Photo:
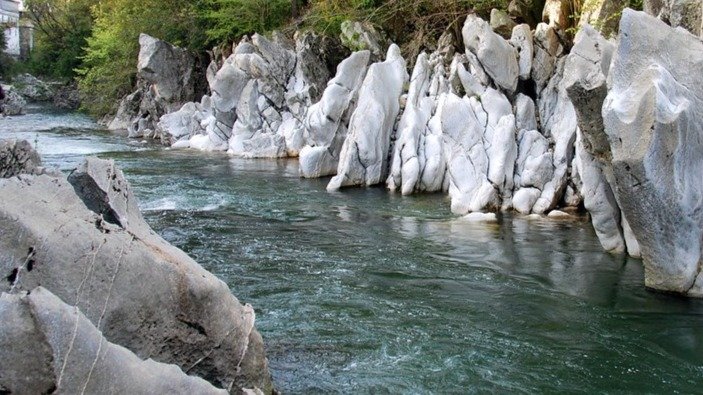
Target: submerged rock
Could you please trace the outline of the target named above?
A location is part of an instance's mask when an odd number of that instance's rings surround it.
[[[267,392],[272,390],[261,338],[254,326],[255,313],[251,306],[240,304],[224,283],[205,270],[180,250],[172,246],[152,231],[142,218],[136,201],[121,171],[110,161],[90,158],[68,178],[24,175],[0,180],[0,268],[6,281],[0,283],[0,291],[12,293],[33,291],[39,284],[82,313],[110,342],[127,348],[139,357],[177,365],[186,373],[202,377],[217,387],[236,393],[242,388],[257,387]]]
[[[685,31],[668,27],[665,23],[644,13],[626,9],[622,16],[619,35],[619,44],[610,71],[611,88],[603,106],[603,119],[612,154],[612,162],[618,200],[641,250],[645,268],[645,284],[651,288],[703,297],[703,284],[700,264],[703,252],[703,184],[699,181],[703,170],[703,73],[703,42]]]
[[[118,393],[227,394],[225,390],[216,388],[203,379],[186,375],[179,367],[157,362],[151,359],[143,360],[127,349],[108,341],[90,320],[75,307],[67,304],[42,286],[29,291],[16,294],[1,293],[0,299],[0,345],[0,389],[5,392],[22,394],[65,393]]]

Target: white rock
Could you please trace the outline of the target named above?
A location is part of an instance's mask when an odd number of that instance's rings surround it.
[[[472,212],[466,215],[462,218],[470,222],[492,222],[490,223],[498,222],[497,217],[495,213]]]
[[[525,24],[521,24],[514,27],[511,35],[510,43],[518,50],[518,58],[519,78],[523,80],[528,80],[531,75],[533,58],[534,56],[534,47],[532,33],[529,25]]]
[[[611,89],[603,105],[603,118],[611,149],[618,200],[640,247],[645,267],[645,282],[648,287],[703,297],[700,263],[702,258],[703,222],[703,185],[700,181],[703,167],[703,42],[681,29],[673,29],[657,19],[643,13],[625,9],[620,26],[619,45],[610,70]]]
[[[358,185],[375,185],[383,180],[387,172],[390,138],[396,118],[399,112],[399,99],[403,91],[404,84],[408,81],[409,77],[405,69],[406,64],[397,45],[391,45],[388,51],[386,61],[371,65],[360,89],[358,103],[350,121],[348,134],[341,151],[337,174],[329,183],[327,189],[333,191],[343,186]]]
[[[487,22],[472,14],[467,17],[462,30],[462,34],[467,52],[473,53],[478,59],[486,72],[498,86],[510,93],[512,93],[516,90],[519,71],[517,59],[517,50],[513,47],[504,39],[492,31],[490,26]]]

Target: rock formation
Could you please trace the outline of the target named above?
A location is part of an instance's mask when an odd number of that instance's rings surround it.
[[[228,394],[225,390],[216,388],[202,378],[187,376],[178,366],[159,363],[151,359],[142,360],[129,350],[108,341],[85,315],[73,306],[67,304],[41,286],[30,291],[12,294],[4,293],[0,296],[0,320],[3,324],[0,328],[0,391],[7,393],[29,394],[60,393],[126,393],[135,394],[158,393],[185,394]]]
[[[34,102],[41,102],[52,101],[54,93],[52,89],[49,85],[30,74],[25,73],[13,77],[12,84],[20,95],[29,101]]]
[[[131,137],[154,137],[157,122],[162,115],[177,110],[185,103],[192,100],[202,94],[199,82],[200,77],[197,70],[197,59],[187,51],[142,33],[139,39],[140,48],[137,69],[137,89],[121,101],[117,113],[107,127],[113,130],[120,129],[126,129]]]
[[[203,378],[215,386],[236,393],[242,389],[256,387],[270,393],[271,383],[261,337],[254,327],[254,311],[251,306],[240,304],[225,284],[206,271],[179,249],[173,247],[152,231],[142,218],[128,183],[112,161],[89,158],[67,178],[46,175],[34,176],[23,175],[0,180],[0,270],[6,280],[0,286],[0,291],[15,295],[24,292],[32,292],[40,285],[84,316],[109,342],[125,347],[138,357],[176,365],[185,373]],[[205,388],[171,368],[157,367],[175,379]],[[139,361],[123,353],[131,366],[125,366],[125,375]],[[143,378],[133,384],[149,383],[151,379]],[[77,371],[75,380],[80,380],[85,371]],[[100,362],[95,369],[108,369]],[[91,341],[111,347],[98,339]],[[58,327],[41,330],[62,330]],[[90,333],[89,326],[81,324]]]
[[[0,140],[0,178],[7,178],[16,176],[22,174],[33,174],[37,175],[45,172],[41,159],[39,155],[26,140],[17,140],[11,139],[9,140]]]
[[[703,190],[699,177],[703,169],[703,146],[701,142],[703,111],[703,41],[681,29],[672,29],[662,22],[641,12],[625,10],[621,20],[618,45],[610,71],[611,86],[603,106],[603,119],[612,158],[616,196],[640,247],[645,266],[645,282],[648,287],[703,297],[703,285],[701,279],[703,220],[701,209]]]
[[[0,107],[0,113],[5,116],[10,116],[21,115],[25,113],[26,101],[17,91],[15,88],[9,85],[2,84],[2,90],[5,96]]]

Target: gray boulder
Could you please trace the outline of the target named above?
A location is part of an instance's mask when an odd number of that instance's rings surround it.
[[[674,27],[682,27],[688,30],[695,35],[703,38],[703,3],[699,0],[644,0],[643,5],[644,11],[650,14],[658,17]]]
[[[140,358],[178,365],[186,373],[202,377],[217,387],[235,392],[244,387],[256,387],[270,393],[271,383],[261,337],[254,327],[255,314],[252,306],[240,304],[224,283],[205,270],[180,250],[169,244],[150,229],[139,213],[137,203],[121,171],[110,161],[89,158],[68,179],[46,176],[23,176],[0,180],[0,271],[7,280],[0,284],[1,292],[30,291],[40,285],[82,312],[109,341],[127,348]]]
[[[49,85],[30,74],[25,73],[13,77],[12,82],[18,93],[28,100],[34,102],[44,102],[52,100],[54,93],[52,89]]]
[[[371,55],[371,60],[375,62],[382,61],[388,48],[391,44],[385,34],[369,22],[347,21],[342,22],[340,39],[343,45],[352,51],[357,51],[368,50]]]
[[[0,106],[0,114],[6,116],[10,116],[21,115],[25,113],[26,101],[17,91],[15,88],[9,85],[2,84],[2,89],[5,95]]]
[[[682,29],[671,28],[661,21],[644,13],[625,9],[621,20],[618,47],[610,71],[611,88],[603,105],[603,119],[612,154],[612,162],[618,200],[634,235],[639,243],[645,267],[645,284],[651,288],[701,297],[703,293],[703,283],[700,264],[703,252],[703,185],[700,180],[703,173],[703,56],[703,42]]]
[[[10,140],[0,140],[0,178],[7,178],[16,176],[22,174],[42,174],[44,170],[40,156],[34,149],[28,141],[22,140],[8,139]]]
[[[503,11],[494,8],[491,10],[490,17],[490,25],[493,31],[498,34],[507,39],[511,37],[513,29],[517,24]]]
[[[74,306],[68,305],[42,286],[29,291],[15,294],[2,293],[0,300],[0,357],[0,391],[4,393],[31,394],[58,393],[100,393],[105,394],[118,393],[141,394],[161,393],[178,394],[227,394],[225,390],[216,388],[202,378],[187,376],[178,366],[159,363],[151,359],[142,360],[130,351],[105,339],[92,322]]]

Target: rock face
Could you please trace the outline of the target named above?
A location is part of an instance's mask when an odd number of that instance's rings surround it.
[[[19,94],[28,100],[34,102],[42,102],[51,101],[53,98],[54,92],[46,83],[29,74],[25,73],[13,77],[13,85]]]
[[[156,124],[162,115],[177,110],[185,103],[199,97],[198,81],[200,77],[197,71],[197,59],[186,50],[176,47],[164,41],[142,34],[139,39],[140,49],[137,68],[137,87],[136,91],[124,98],[120,104],[116,116],[107,126],[111,129],[127,129],[130,137],[153,137],[156,129]]]
[[[5,95],[4,99],[2,101],[2,105],[0,105],[0,111],[2,115],[9,116],[21,115],[25,113],[26,101],[17,91],[15,88],[9,85],[2,85],[2,89]]]
[[[358,104],[350,119],[348,135],[342,147],[336,176],[332,178],[327,187],[328,190],[336,190],[343,186],[358,185],[374,185],[383,181],[387,173],[391,133],[400,109],[399,98],[402,94],[404,85],[409,79],[406,69],[406,63],[396,45],[390,45],[385,62],[372,64],[359,91]]]
[[[45,170],[42,166],[42,162],[40,156],[26,140],[0,140],[0,178],[7,178],[22,174],[43,174]]]
[[[466,49],[476,56],[486,72],[494,81],[499,87],[510,93],[516,91],[519,71],[517,60],[517,51],[508,42],[492,31],[488,23],[479,18],[474,15],[469,15],[462,30],[462,35]]]
[[[254,311],[251,306],[240,304],[225,284],[206,271],[179,249],[173,247],[153,232],[140,216],[136,200],[121,172],[111,161],[90,158],[66,179],[44,175],[14,177],[0,180],[0,272],[4,273],[0,291],[14,294],[31,291],[41,285],[74,309],[80,311],[109,342],[125,347],[142,359],[150,358],[161,363],[175,364],[187,374],[202,377],[216,387],[232,392],[254,387],[270,392],[271,384],[261,338],[254,326]]]
[[[701,38],[703,38],[703,4],[698,0],[644,0],[643,5],[644,11],[650,14],[658,17],[674,27],[682,27]]]
[[[700,266],[702,256],[703,218],[701,209],[703,192],[700,176],[703,171],[703,146],[701,142],[703,111],[703,42],[685,31],[668,27],[665,23],[643,13],[625,9],[621,21],[618,46],[610,72],[611,88],[603,106],[603,117],[612,155],[612,162],[618,200],[640,247],[645,266],[645,282],[648,287],[696,296],[703,296]]]
[[[301,177],[314,178],[335,174],[336,172],[343,143],[347,135],[347,125],[355,107],[358,92],[365,77],[370,56],[369,50],[356,52],[339,64],[335,77],[329,81],[320,101],[309,108],[303,126],[303,138],[307,144],[301,149],[299,157]]]
[[[382,32],[368,22],[350,21],[346,20],[341,25],[341,33],[340,38],[343,45],[352,51],[358,51],[367,50],[370,52],[372,61],[382,61],[387,50],[391,43],[389,41]]]
[[[4,323],[0,328],[0,348],[2,355],[0,359],[0,390],[7,393],[128,393],[135,394],[158,393],[189,394],[227,394],[225,390],[216,388],[201,378],[187,376],[178,366],[159,363],[152,360],[141,360],[132,352],[105,339],[97,328],[76,308],[65,303],[43,287],[37,287],[31,291],[14,294],[3,293],[0,297],[0,320]]]

